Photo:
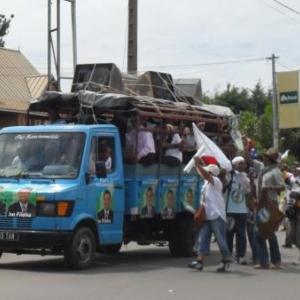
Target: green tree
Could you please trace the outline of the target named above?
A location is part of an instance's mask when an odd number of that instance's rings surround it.
[[[294,156],[299,160],[300,160],[300,142],[299,144],[300,138],[300,129],[298,128],[294,128],[292,129],[288,129],[280,130],[280,134],[279,138],[280,144],[280,149],[282,152],[288,150],[289,148],[290,152],[289,155],[293,155]]]
[[[11,20],[14,16],[15,15],[11,15],[9,20],[5,16],[5,15],[0,14],[0,47],[4,47],[5,45],[5,40],[4,42],[3,37],[7,35],[9,30]]]
[[[250,111],[249,93],[247,89],[241,88],[241,89],[236,87],[229,84],[227,86],[227,90],[224,92],[220,94],[216,93],[213,103],[214,104],[225,106],[230,108],[235,114],[239,114],[242,111]]]
[[[250,104],[250,111],[254,113],[258,116],[259,116],[263,115],[268,104],[271,103],[272,100],[270,91],[266,94],[263,89],[260,82],[258,82],[255,86],[253,90],[251,90],[251,96],[249,100]]]

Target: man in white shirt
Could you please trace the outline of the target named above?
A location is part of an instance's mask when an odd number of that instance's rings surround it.
[[[246,194],[251,192],[250,181],[246,173],[244,172],[246,167],[245,160],[242,156],[237,156],[232,160],[232,164],[234,169],[231,172],[228,186],[225,191],[224,196],[226,205],[227,221],[232,219],[232,228],[226,230],[226,234],[228,246],[231,253],[233,252],[234,238],[235,236],[236,259],[237,263],[244,264],[248,264],[245,258],[247,241],[246,236],[247,211],[246,198]]]
[[[132,147],[136,154],[135,161],[145,166],[152,165],[155,161],[155,145],[152,132],[146,130],[146,122],[144,122],[138,126],[137,118],[131,119],[131,122],[133,127],[131,131],[126,135],[126,145]]]
[[[175,129],[173,125],[169,124],[166,124],[167,135],[166,139],[164,143],[168,144],[165,153],[164,157],[162,159],[162,163],[168,165],[168,166],[177,167],[182,163],[183,159],[183,152],[182,154],[183,146],[185,141],[181,139],[180,135],[177,133],[175,133]]]
[[[196,169],[200,177],[205,181],[201,192],[202,196],[202,203],[205,209],[205,222],[199,233],[199,247],[197,260],[189,264],[189,267],[202,272],[204,260],[206,253],[209,253],[212,232],[215,235],[222,258],[220,267],[216,269],[219,272],[224,272],[230,270],[231,254],[227,246],[225,227],[226,221],[225,204],[222,193],[223,185],[221,181],[218,177],[220,170],[217,165],[209,165],[205,167],[203,166],[199,157],[194,157]]]

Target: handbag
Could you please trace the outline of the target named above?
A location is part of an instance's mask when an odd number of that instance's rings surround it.
[[[203,204],[201,204],[198,208],[195,214],[194,215],[194,224],[197,228],[201,228],[204,224],[205,218],[205,208]]]
[[[285,217],[285,214],[281,211],[278,208],[270,199],[268,195],[267,191],[263,191],[258,203],[257,208],[257,217],[256,215],[258,230],[262,238],[266,239],[270,238],[275,231],[277,231],[279,226]]]

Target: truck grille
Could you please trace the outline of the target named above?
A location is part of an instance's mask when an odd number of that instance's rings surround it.
[[[0,217],[0,229],[29,229],[32,227],[32,223],[33,219],[31,218],[20,218]]]

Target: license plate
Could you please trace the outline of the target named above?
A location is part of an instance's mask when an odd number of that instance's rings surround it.
[[[17,241],[19,240],[19,236],[18,233],[10,232],[2,232],[4,231],[0,232],[0,240],[11,241]]]

